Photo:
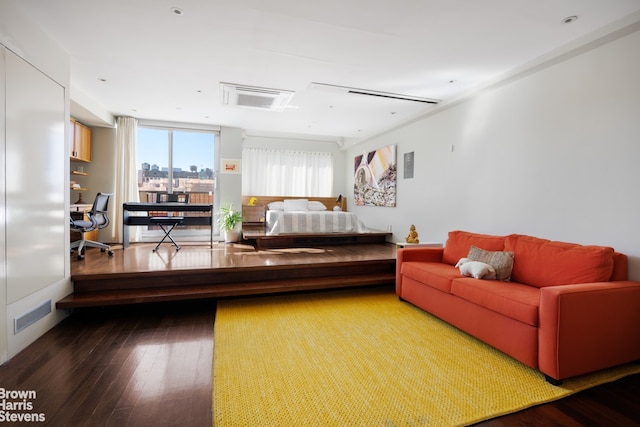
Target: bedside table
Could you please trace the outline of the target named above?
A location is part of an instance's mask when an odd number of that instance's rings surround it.
[[[248,224],[264,224],[265,220],[266,210],[266,205],[242,205],[242,211],[243,223]]]

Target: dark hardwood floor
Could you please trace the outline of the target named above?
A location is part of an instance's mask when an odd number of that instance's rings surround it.
[[[35,391],[31,412],[44,414],[47,426],[211,426],[213,331],[215,312],[215,300],[199,300],[186,303],[161,303],[86,309],[76,309],[74,313],[0,368],[0,386],[7,390]],[[17,422],[6,425],[35,425]]]
[[[0,368],[0,386],[7,390],[35,390],[37,397],[33,402],[33,413],[44,413],[48,426],[211,426],[213,328],[216,302],[212,300],[78,309],[68,318]],[[585,391],[564,399],[484,422],[477,425],[495,427],[514,426],[640,426],[640,374]],[[13,423],[8,425],[30,425],[34,423]]]
[[[33,407],[29,412],[44,414],[46,421],[40,425],[67,426],[211,426],[213,335],[216,303],[214,299],[191,300],[75,309],[71,316],[62,322],[0,368],[0,388],[7,390],[35,391],[36,397],[29,400]],[[640,426],[640,374],[585,391],[559,401],[535,407],[478,424],[487,426]],[[104,255],[97,263],[115,263]],[[26,426],[35,423],[16,422],[5,425]],[[87,264],[77,264],[72,269],[88,269]]]

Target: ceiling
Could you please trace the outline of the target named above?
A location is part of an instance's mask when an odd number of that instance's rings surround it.
[[[115,116],[131,116],[143,119],[239,127],[256,134],[286,134],[333,141],[357,141],[425,114],[505,76],[529,66],[616,27],[640,11],[640,0],[330,0],[318,1],[296,0],[108,0],[19,0],[16,5],[71,55],[71,98],[90,99]],[[223,105],[221,82],[293,91],[295,95],[281,113]],[[331,85],[441,100],[439,105],[331,90]],[[102,124],[73,102],[81,118],[93,125]],[[569,24],[562,21],[570,15],[579,17]]]

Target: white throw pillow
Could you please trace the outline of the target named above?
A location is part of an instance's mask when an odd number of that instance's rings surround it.
[[[278,211],[283,211],[284,209],[284,202],[282,201],[276,201],[268,204],[268,208],[269,210]]]
[[[308,210],[311,211],[323,211],[327,209],[323,202],[317,201],[309,201],[308,204]]]
[[[306,199],[285,199],[284,202],[284,210],[287,211],[308,211],[308,200]]]
[[[461,258],[455,266],[455,268],[458,268],[464,264],[470,261],[472,261],[468,258]]]
[[[490,265],[482,262],[476,261],[471,261],[466,258],[462,258],[455,266],[460,269],[460,273],[465,276],[472,277],[478,279],[483,279],[496,280],[496,270]]]

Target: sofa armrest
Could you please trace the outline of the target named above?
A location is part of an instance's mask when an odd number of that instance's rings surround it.
[[[640,359],[640,282],[632,281],[618,281],[544,287],[540,291],[539,326],[539,370],[554,379],[558,380],[606,368]]]
[[[445,249],[441,247],[418,247],[414,248],[398,248],[396,254],[396,292],[399,296],[402,283],[401,270],[403,262],[419,261],[428,262],[442,262],[442,256]]]

